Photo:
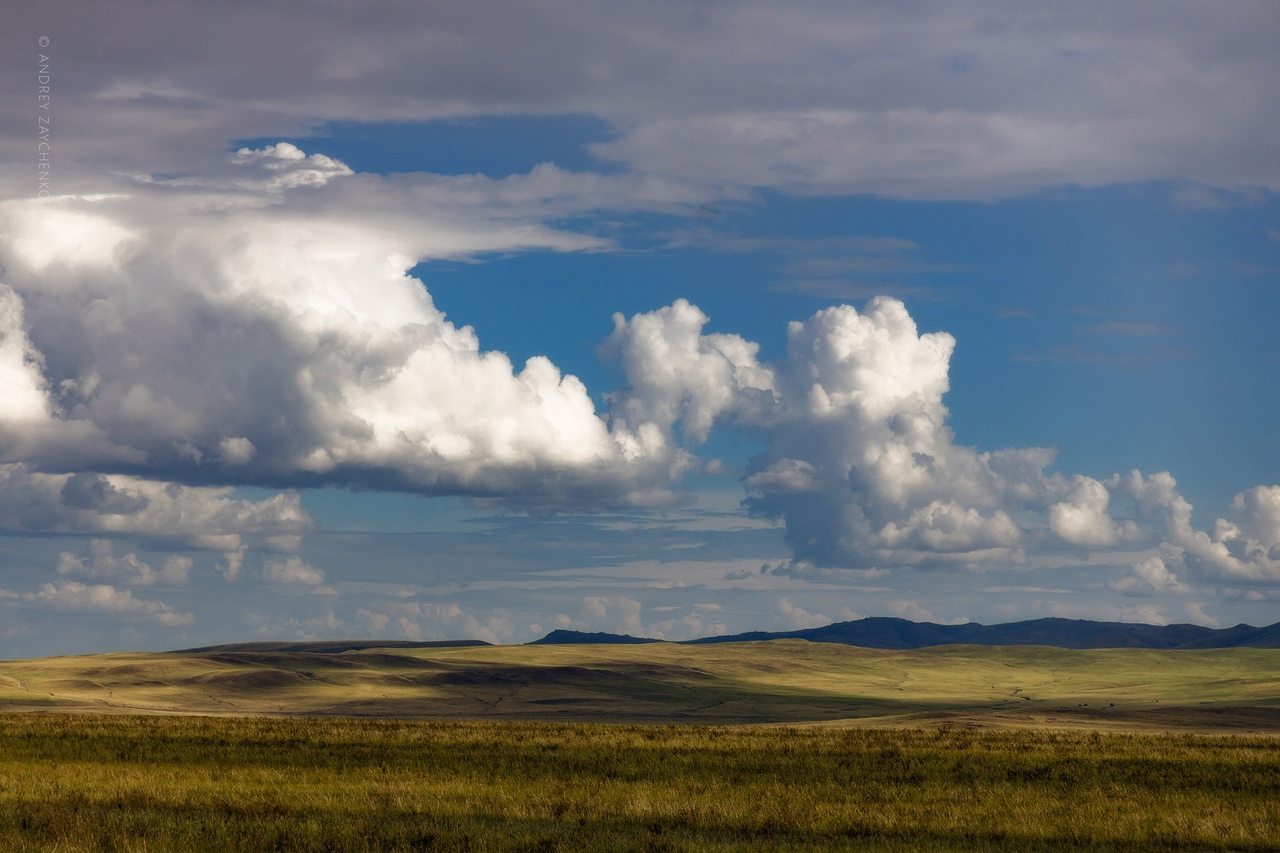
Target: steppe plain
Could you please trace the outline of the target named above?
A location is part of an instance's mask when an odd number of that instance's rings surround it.
[[[621,645],[332,649],[269,643],[160,654],[123,654],[0,662],[0,848],[7,850],[810,850],[1280,850],[1280,650],[1239,648],[1192,651],[949,646],[904,652],[782,640],[705,646]]]

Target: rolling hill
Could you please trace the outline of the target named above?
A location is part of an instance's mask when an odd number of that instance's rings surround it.
[[[437,645],[376,642],[254,643],[175,652],[114,654],[0,662],[0,712],[311,716],[690,723],[1092,728],[1280,732],[1280,650],[1251,648],[1158,650],[1129,648],[1072,650],[1045,646],[942,646],[910,650],[870,649],[835,643],[784,639],[759,642],[701,644]]]

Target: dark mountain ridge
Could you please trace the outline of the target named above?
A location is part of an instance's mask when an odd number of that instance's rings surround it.
[[[731,642],[744,642],[792,638],[873,648],[902,650],[954,644],[1001,646],[1018,645],[1040,645],[1074,649],[1115,648],[1178,649],[1231,648],[1235,647],[1280,648],[1280,623],[1260,628],[1242,624],[1220,630],[1192,624],[1157,625],[1048,618],[993,625],[974,623],[947,625],[888,617],[871,617],[814,628],[780,632],[755,631],[732,635],[707,637],[682,642],[690,645]],[[623,635],[556,630],[532,644],[578,644],[591,643],[630,644],[659,641]]]

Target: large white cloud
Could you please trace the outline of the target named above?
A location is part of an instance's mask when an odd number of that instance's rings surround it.
[[[4,399],[5,419],[14,423],[45,423],[48,419],[49,413],[39,355],[31,345],[25,331],[22,304],[17,294],[8,286],[0,286],[0,399]]]
[[[452,215],[466,203],[426,194],[395,202],[381,197],[379,180],[364,186],[343,164],[283,144],[236,154],[225,177],[160,186],[134,185],[131,195],[7,204],[0,248],[8,282],[0,292],[0,381],[12,388],[15,404],[0,410],[0,447],[12,461],[56,471],[118,470],[155,478],[202,482],[338,484],[495,497],[528,504],[643,504],[671,500],[666,486],[691,458],[643,422],[606,424],[581,382],[539,356],[517,369],[502,352],[483,351],[472,329],[448,322],[420,282],[405,273],[420,260],[498,248],[590,248],[600,241],[549,230],[516,210],[507,226]],[[48,254],[40,235],[54,232],[71,220],[92,252]],[[530,194],[539,198],[555,189],[549,184]],[[517,208],[528,188],[514,188]],[[485,194],[484,207],[506,190]]]
[[[1280,583],[1280,486],[1257,486],[1238,494],[1233,501],[1229,519],[1217,519],[1209,532],[1194,529],[1191,523],[1191,505],[1179,496],[1170,503],[1168,519],[1169,538],[1182,549],[1181,557],[1198,573],[1211,579],[1228,584],[1275,586]]]
[[[1132,571],[1114,586],[1123,592],[1187,592],[1187,579],[1196,578],[1227,586],[1280,581],[1280,486],[1252,488],[1235,498],[1231,520],[1219,519],[1208,532],[1193,528],[1190,505],[1169,473],[1114,475],[1106,480],[1046,471],[1055,459],[1051,449],[1031,448],[983,452],[955,443],[943,401],[954,339],[946,333],[921,333],[901,301],[877,296],[860,312],[848,305],[824,309],[806,321],[790,323],[786,357],[774,363],[758,362],[756,345],[734,335],[702,335],[707,317],[685,302],[618,323],[604,350],[619,358],[631,385],[613,394],[614,417],[628,423],[649,416],[649,425],[675,443],[681,423],[685,443],[702,442],[713,424],[746,429],[763,438],[767,448],[752,461],[744,479],[753,512],[783,520],[795,560],[823,567],[890,568],[909,566],[959,566],[979,568],[1060,563],[1065,554]]]
[[[751,408],[754,401],[765,407],[772,399],[775,379],[772,370],[757,363],[758,345],[735,335],[701,333],[708,319],[699,309],[682,299],[671,306],[627,320],[620,314],[614,314],[615,330],[599,351],[605,359],[618,359],[629,384],[627,391],[612,396],[612,418],[615,425],[632,432],[657,427],[668,431],[678,422],[685,439],[696,445],[706,440],[713,423],[731,413],[743,413]]]
[[[1145,537],[1135,521],[1129,520],[1121,523],[1114,520],[1109,511],[1111,494],[1106,485],[1096,479],[1077,475],[1073,480],[1071,488],[1064,500],[1054,504],[1049,509],[1048,518],[1050,530],[1064,541],[1072,544],[1086,546],[1110,546],[1126,540],[1142,541]]]
[[[693,438],[703,438],[711,421],[734,424],[767,436],[768,449],[753,461],[746,480],[754,512],[786,520],[788,539],[798,558],[828,565],[917,564],[944,555],[946,560],[1020,560],[1025,533],[1009,514],[1028,506],[1040,506],[1065,484],[1040,474],[1052,457],[1040,449],[984,454],[953,444],[942,399],[948,387],[948,361],[955,341],[945,333],[920,334],[901,301],[878,297],[861,313],[849,306],[826,309],[788,328],[788,355],[776,365],[756,362],[757,346],[735,336],[699,334],[707,318],[686,303],[619,323],[609,344],[619,350],[631,387],[615,395],[615,413],[653,412],[656,423],[667,424],[682,416]]]

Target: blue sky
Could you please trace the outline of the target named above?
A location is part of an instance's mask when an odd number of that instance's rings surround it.
[[[119,16],[63,4],[21,15],[5,38],[6,115],[52,118],[53,180],[36,179],[30,128],[11,121],[0,138],[0,657],[190,645],[241,640],[365,636],[524,642],[559,627],[682,638],[749,630],[781,630],[870,615],[987,623],[1046,616],[1226,625],[1280,620],[1280,451],[1277,447],[1280,292],[1280,128],[1268,102],[1280,75],[1274,6],[1245,3],[1230,21],[1199,6],[1083,4],[1076,15],[1014,3],[926,4],[912,14],[874,4],[554,4],[372,9],[362,20],[264,2],[233,25],[196,3],[167,2]],[[51,68],[50,100],[25,83],[38,60]]]

